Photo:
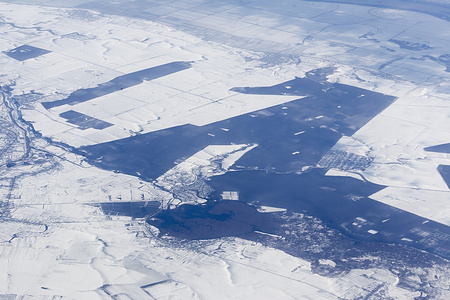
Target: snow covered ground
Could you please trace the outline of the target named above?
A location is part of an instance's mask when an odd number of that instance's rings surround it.
[[[0,45],[1,85],[11,85],[13,96],[21,96],[23,118],[45,137],[73,146],[91,145],[186,124],[201,126],[300,98],[287,95],[273,96],[245,95],[229,90],[239,86],[272,86],[321,67],[336,67],[336,72],[327,81],[343,83],[398,97],[395,102],[351,137],[344,137],[332,148],[372,158],[373,162],[366,170],[331,170],[329,176],[349,176],[388,186],[370,198],[450,226],[449,188],[437,170],[438,165],[450,165],[450,154],[429,152],[423,148],[450,142],[450,77],[442,58],[449,50],[448,22],[422,13],[351,5],[293,1],[238,1],[213,3],[206,1],[148,1],[140,3],[118,1],[101,5],[102,1],[1,1],[0,6]],[[119,216],[104,216],[97,203],[108,201],[158,200],[165,207],[186,203],[201,203],[203,199],[194,196],[176,200],[173,195],[177,182],[186,183],[199,174],[206,177],[224,172],[238,159],[258,145],[212,145],[180,163],[154,182],[145,182],[136,177],[102,170],[87,164],[78,156],[44,142],[36,142],[35,147],[54,157],[57,167],[28,176],[19,176],[35,167],[2,167],[2,173],[15,179],[11,185],[1,185],[3,195],[8,198],[10,214],[7,221],[0,223],[0,295],[44,297],[53,295],[81,299],[111,298],[154,299],[351,299],[373,295],[404,299],[416,298],[421,294],[398,285],[399,279],[393,272],[383,269],[354,270],[336,277],[315,275],[309,262],[255,242],[232,238],[193,242],[182,246],[168,237],[156,238],[157,229],[144,226],[143,221]],[[120,76],[175,61],[186,61],[192,64],[190,68],[81,103],[45,109],[41,103],[67,98],[73,91],[95,87]],[[81,129],[59,115],[71,109],[113,125],[103,130]],[[19,61],[5,53],[24,44],[51,51],[38,57]],[[440,295],[444,300],[449,283],[442,278]],[[260,207],[263,212],[277,212],[278,208]],[[332,268],[334,261],[324,260],[322,264]]]

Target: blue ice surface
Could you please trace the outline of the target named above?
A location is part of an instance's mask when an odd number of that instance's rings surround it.
[[[448,165],[439,165],[438,167],[438,171],[439,171],[442,177],[450,189],[450,166]]]
[[[424,150],[429,152],[444,153],[449,154],[450,152],[450,143],[446,143],[446,144],[437,145],[424,148]],[[444,180],[450,189],[450,166],[446,165],[438,165],[438,170]]]
[[[431,146],[423,149],[425,150],[425,151],[441,153],[445,153],[450,154],[450,143],[445,143],[447,144],[435,145],[437,146]]]
[[[448,3],[441,2],[441,3],[429,1],[417,1],[413,2],[406,0],[392,0],[388,1],[372,0],[305,0],[308,1],[315,2],[336,3],[353,4],[372,7],[377,7],[381,8],[394,9],[417,12],[427,14],[450,22],[450,7]]]
[[[121,1],[99,0],[94,0],[96,1],[91,1],[77,5],[77,8],[93,10],[98,11],[105,14],[120,15],[125,16],[131,16],[136,18],[149,19],[154,19],[158,17],[158,15],[152,13],[152,8],[164,5],[157,1]]]
[[[450,72],[450,54],[441,54],[437,59],[437,61],[445,66],[446,66],[446,72]]]
[[[225,200],[208,205],[182,205],[175,209],[161,211],[153,218],[148,219],[147,222],[152,225],[159,228],[163,233],[167,233],[178,238],[191,240],[216,238],[234,236],[243,237],[254,232],[256,230],[268,233],[275,232],[273,217],[269,214],[263,214],[258,212],[256,208],[245,203],[246,202]]]
[[[340,13],[332,11],[331,12],[327,12],[311,18],[311,20],[330,24],[344,26],[342,25],[351,24],[351,25],[355,24],[367,22],[368,18],[344,13]],[[342,30],[342,28],[338,26],[338,30]],[[332,30],[335,28],[329,28]]]
[[[61,113],[59,116],[68,120],[66,121],[72,124],[77,125],[80,130],[85,130],[91,128],[99,130],[102,130],[111,126],[113,126],[113,124],[106,122],[90,116],[89,116],[72,110]]]
[[[51,52],[47,50],[28,45],[23,45],[8,51],[3,52],[10,57],[16,60],[20,61],[24,61],[29,59],[38,57]]]
[[[169,210],[162,210],[146,219],[147,223],[158,228],[161,235],[169,235],[175,238],[185,246],[185,240],[201,240],[233,236],[260,243],[264,245],[281,250],[291,255],[305,259],[311,262],[312,270],[321,274],[338,275],[356,268],[385,268],[403,270],[406,266],[419,268],[435,266],[440,260],[436,256],[420,250],[391,242],[381,242],[372,237],[365,238],[367,228],[372,228],[371,220],[362,224],[360,217],[352,222],[358,226],[359,232],[342,232],[330,228],[327,224],[315,217],[302,213],[298,214],[291,211],[268,213],[260,213],[253,204],[248,204],[242,201],[216,200],[210,200],[206,204],[198,205],[185,204]],[[334,261],[336,265],[325,271],[320,263],[320,259],[329,259]],[[417,227],[412,234],[441,234],[433,229],[434,224],[430,224],[429,231],[419,231]],[[330,198],[328,202],[332,204],[329,210],[338,207],[336,213],[346,209],[338,206]],[[373,207],[369,205],[363,209],[367,216],[367,209],[375,208],[375,212],[379,210],[378,206]],[[356,259],[354,258],[373,257],[373,259]],[[413,216],[412,220],[416,225],[418,220]],[[319,201],[322,206],[326,203]],[[344,218],[351,214],[346,213]],[[351,209],[352,203],[348,203]]]
[[[141,84],[144,81],[148,81],[162,77],[187,69],[191,67],[191,62],[181,61],[177,61],[142,70],[120,76],[115,78],[108,82],[99,85],[93,88],[82,89],[75,91],[66,98],[60,100],[49,102],[42,102],[42,105],[47,109],[64,105],[74,105],[92,100],[102,96],[106,95]]]

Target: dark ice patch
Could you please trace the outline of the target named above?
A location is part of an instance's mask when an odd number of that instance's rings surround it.
[[[446,67],[446,72],[450,72],[450,54],[442,54],[444,55],[440,55],[437,59],[438,62],[442,64]]]
[[[28,45],[23,45],[14,49],[4,52],[4,53],[10,57],[19,61],[24,61],[29,59],[38,57],[51,52],[47,50]]]
[[[106,215],[110,215],[127,216],[135,218],[141,218],[155,213],[159,210],[160,202],[156,201],[135,201],[133,202],[105,202],[98,205]]]
[[[432,49],[432,47],[426,44],[419,43],[406,41],[393,39],[390,39],[389,41],[396,44],[400,46],[400,48],[407,50],[416,51],[428,50]]]
[[[445,153],[450,154],[450,143],[446,143],[448,144],[444,144],[433,146],[429,146],[431,147],[424,148],[424,150],[430,152]]]
[[[70,111],[64,112],[59,115],[59,116],[68,120],[66,121],[72,124],[77,125],[80,130],[85,130],[91,128],[99,130],[102,130],[111,126],[113,126],[113,124],[106,122],[90,116],[71,110]]]
[[[448,186],[450,189],[450,166],[448,165],[439,165],[438,168],[438,170]]]
[[[71,105],[71,106],[88,101],[103,96],[125,89],[135,86],[144,82],[162,77],[190,68],[192,63],[188,62],[180,61],[178,62],[173,62],[124,75],[115,78],[108,82],[101,84],[94,88],[82,89],[75,91],[66,98],[60,100],[49,102],[42,102],[42,105],[47,109],[64,105]]]
[[[426,55],[422,57],[425,58],[426,58],[436,62],[446,67],[445,71],[448,72],[450,72],[450,54],[443,54],[438,57],[430,56],[432,55]]]

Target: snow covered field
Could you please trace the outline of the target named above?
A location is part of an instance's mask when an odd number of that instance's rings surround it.
[[[12,88],[10,97],[17,99],[24,120],[31,123],[37,132],[52,139],[53,144],[26,130],[17,136],[30,135],[31,145],[14,149],[4,146],[9,156],[1,166],[2,180],[0,186],[4,199],[0,203],[0,294],[30,297],[62,296],[71,299],[121,298],[142,299],[352,299],[360,297],[407,299],[426,295],[400,282],[399,275],[388,269],[355,269],[335,277],[316,274],[308,261],[253,241],[231,238],[181,243],[167,236],[159,237],[156,227],[145,226],[144,220],[115,215],[105,216],[98,203],[159,200],[162,208],[204,203],[205,199],[193,193],[181,199],[176,197],[177,185],[188,185],[199,176],[206,178],[227,172],[235,162],[258,146],[254,144],[212,145],[184,160],[153,182],[147,182],[137,177],[103,170],[85,163],[82,157],[70,152],[70,148],[98,144],[187,124],[201,126],[299,99],[304,96],[240,94],[230,88],[244,86],[271,86],[299,77],[314,69],[332,67],[336,71],[326,79],[397,97],[396,101],[352,136],[345,136],[331,149],[370,158],[372,162],[365,170],[329,170],[329,176],[349,176],[388,187],[370,196],[373,199],[450,227],[450,188],[438,170],[438,165],[450,165],[450,153],[425,151],[426,147],[450,143],[450,79],[446,57],[450,44],[447,21],[416,12],[342,4],[304,1],[287,1],[275,4],[271,1],[168,1],[162,5],[159,1],[53,1],[0,1],[0,85]],[[190,62],[189,68],[84,102],[45,109],[41,103],[65,99],[75,91],[98,87],[124,75],[175,61]],[[436,265],[422,270],[410,270],[439,286],[433,297],[444,299],[449,296],[448,267]],[[104,129],[83,128],[60,115],[69,111],[74,111],[112,125]],[[10,50],[26,45],[46,50],[29,59],[18,60]],[[24,156],[35,160],[30,164],[17,164],[20,151],[33,153]],[[261,213],[281,212],[285,209],[262,206]],[[317,264],[333,269],[335,261],[321,260]],[[7,119],[7,104],[4,98],[1,117]],[[228,197],[235,200],[239,195],[230,190]]]

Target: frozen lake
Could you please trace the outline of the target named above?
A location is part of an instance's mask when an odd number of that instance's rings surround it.
[[[160,221],[151,221],[163,231],[181,238],[199,239],[229,236],[247,236],[256,230],[267,231],[271,234],[281,227],[280,220],[258,213],[254,207],[263,206],[283,208],[290,212],[303,213],[316,217],[329,226],[356,240],[403,244],[432,252],[450,258],[450,231],[448,227],[407,212],[368,198],[385,187],[352,178],[324,176],[329,167],[315,167],[324,157],[328,157],[328,164],[335,166],[338,159],[353,160],[347,163],[347,169],[363,169],[371,163],[370,158],[356,155],[349,156],[331,149],[342,136],[350,136],[395,100],[393,97],[343,84],[325,82],[325,78],[333,69],[319,69],[307,73],[305,77],[266,87],[235,87],[233,91],[248,94],[305,96],[304,98],[201,127],[187,125],[136,136],[125,139],[78,149],[91,163],[103,168],[141,177],[149,181],[156,179],[181,161],[209,145],[217,145],[254,143],[258,146],[238,160],[234,167],[235,171],[213,177],[207,182],[215,191],[208,197],[210,202],[207,206],[183,205],[174,210],[164,211],[156,216]],[[220,194],[225,191],[238,191],[240,202],[214,202],[221,199]]]
[[[34,58],[38,57],[45,54],[50,53],[50,51],[32,46],[30,45],[23,45],[18,47],[11,50],[5,52],[6,55],[19,61],[23,61]]]
[[[204,126],[185,125],[97,145],[81,147],[78,151],[92,163],[105,169],[113,170],[132,175],[139,173],[141,178],[149,181],[160,176],[173,167],[175,161],[189,157],[209,145],[243,144],[254,143],[260,145],[249,154],[238,160],[238,165],[244,168],[264,169],[273,172],[295,172],[305,167],[317,164],[342,136],[350,136],[394,101],[394,97],[338,83],[333,84],[306,78],[297,78],[293,80],[268,87],[249,87],[233,88],[233,90],[246,94],[281,95],[298,95],[304,98]]]

